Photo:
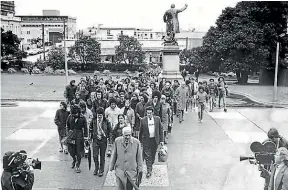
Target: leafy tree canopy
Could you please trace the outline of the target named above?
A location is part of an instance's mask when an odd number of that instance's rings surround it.
[[[64,69],[65,67],[65,56],[64,49],[59,47],[54,47],[49,51],[48,56],[47,54],[49,64],[51,65],[54,70],[59,69]]]
[[[282,1],[278,1],[274,2],[270,1],[244,1],[238,3],[235,8],[227,7],[217,19],[215,27],[211,27],[203,39],[203,45],[205,57],[205,62],[210,66],[208,67],[218,68],[223,71],[233,71],[238,73],[239,81],[242,75],[246,78],[243,82],[247,82],[247,76],[249,72],[257,71],[261,68],[269,68],[274,67],[275,63],[276,47],[277,40],[281,43],[280,54],[280,62],[284,67],[285,63],[284,59],[288,51],[288,39],[287,35],[281,38],[279,34],[286,33],[287,27],[287,22],[286,15],[288,15],[288,2]]]
[[[134,63],[143,63],[143,62],[145,58],[145,54],[142,50],[142,46],[136,38],[127,36],[128,35],[123,35],[119,36],[118,40],[120,43],[120,45],[116,46],[115,55],[116,53],[116,61],[119,62],[123,62],[131,64]]]
[[[95,63],[100,62],[101,58],[100,56],[101,54],[101,44],[93,38],[92,38],[89,36],[83,36],[83,35],[75,42],[74,46],[70,47],[70,48],[68,56],[72,58],[75,61],[80,61],[82,69],[84,69],[85,65],[89,63]]]
[[[19,49],[20,41],[18,37],[10,31],[4,32],[4,30],[5,29],[1,28],[1,56],[4,58],[11,58],[16,57],[17,59],[21,59],[26,57],[27,55],[25,52]]]

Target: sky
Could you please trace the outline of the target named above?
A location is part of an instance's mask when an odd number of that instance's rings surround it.
[[[218,17],[226,7],[233,7],[240,1],[232,0],[197,0],[199,1],[193,0],[15,0],[16,10],[16,15],[42,15],[42,10],[45,9],[59,10],[61,15],[76,17],[77,19],[77,29],[80,30],[93,26],[97,27],[98,24],[103,24],[103,27],[125,27],[148,28],[157,31],[165,31],[165,24],[163,21],[163,14],[169,9],[171,4],[174,3],[177,8],[182,8],[187,2],[188,6],[186,10],[178,15],[181,29],[188,30],[193,28],[197,31],[202,32],[206,32],[214,24]]]

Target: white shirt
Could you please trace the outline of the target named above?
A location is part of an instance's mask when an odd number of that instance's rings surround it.
[[[148,127],[150,135],[150,139],[151,138],[155,137],[155,129],[154,118],[149,119],[148,117]]]

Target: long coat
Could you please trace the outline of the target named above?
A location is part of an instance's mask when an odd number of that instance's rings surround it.
[[[163,128],[161,122],[160,117],[156,116],[154,116],[155,134],[155,140],[157,145],[161,144],[160,143],[161,141],[162,143],[164,138],[163,133]],[[148,118],[147,116],[142,119],[141,118],[140,125],[140,131],[139,138],[142,143],[144,138],[145,139],[146,139],[150,137],[150,135],[148,125]]]
[[[137,103],[135,111],[135,118],[136,116],[135,125],[135,130],[138,131],[139,131],[140,127],[140,118],[138,117],[138,113],[142,119],[145,115],[145,103],[143,104],[142,102],[138,102],[140,103]]]
[[[129,143],[126,148],[124,142],[124,137],[117,137],[114,143],[114,149],[112,155],[110,167],[114,169],[115,169],[115,175],[121,180],[124,185],[125,183],[125,190],[126,188],[127,178],[124,172],[126,170],[128,174],[133,181],[136,182],[137,176],[137,172],[142,172],[143,166],[142,151],[141,144],[138,139],[132,137]]]
[[[271,171],[271,175],[269,184],[268,189],[268,190],[288,190],[288,166],[284,165],[280,170],[277,176],[276,175],[275,185],[274,183],[274,180],[276,168],[274,165]],[[274,189],[274,185],[276,188]]]
[[[76,120],[71,114],[68,116],[67,123],[67,131],[71,130],[75,130],[76,131],[75,135],[75,139],[76,143],[74,144],[68,144],[68,152],[72,155],[78,154],[76,153],[78,152],[82,154],[80,155],[84,155],[84,137],[88,137],[88,131],[86,118],[81,114],[79,118]],[[76,149],[75,147],[76,145]]]
[[[169,104],[167,103],[163,104],[162,105],[162,123],[163,129],[164,131],[168,131],[168,125],[169,125],[171,121],[170,117],[171,118],[172,111]]]
[[[176,98],[177,106],[178,110],[185,110],[188,97],[189,97],[189,91],[187,87],[186,86],[184,87],[180,86],[180,87],[176,89],[175,94],[175,100]]]
[[[67,119],[69,115],[69,112],[65,110],[61,109],[58,109],[56,112],[55,119],[54,117],[54,122],[57,126],[58,133],[60,137],[62,137],[66,136],[66,125]]]

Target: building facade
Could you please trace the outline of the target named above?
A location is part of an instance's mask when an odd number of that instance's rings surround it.
[[[15,15],[15,6],[14,1],[1,1],[1,16],[7,16],[9,14]]]
[[[152,29],[127,28],[126,28],[99,27],[90,27],[84,34],[89,35],[96,40],[101,43],[101,62],[114,62],[115,58],[115,46],[119,45],[118,37],[121,35],[126,35],[135,37],[142,45],[142,49],[145,53],[145,63],[155,63],[162,62],[162,55],[161,51],[163,48],[163,37],[166,33],[156,31],[152,31]],[[203,38],[205,34],[204,32],[197,32],[181,31],[181,33],[177,34],[176,37],[179,47],[181,50],[186,48],[189,49],[196,47],[202,46]]]
[[[21,25],[22,30],[21,32],[21,36],[23,39],[23,46],[28,48],[30,44],[31,46],[31,41],[38,38],[42,39],[43,34],[42,32],[44,27],[44,36],[45,42],[59,43],[63,40],[64,24],[64,20],[65,22],[65,29],[66,39],[70,39],[71,40],[76,38],[77,26],[76,18],[71,17],[67,16],[60,16],[60,12],[56,10],[43,10],[43,15],[37,16],[32,16],[22,15],[18,17],[20,17],[22,22]]]
[[[13,34],[17,35],[17,36],[21,41],[21,18],[15,16],[15,8],[14,1],[1,1],[1,28],[5,31],[3,32],[12,31]],[[22,48],[22,43],[20,43],[20,48]]]

